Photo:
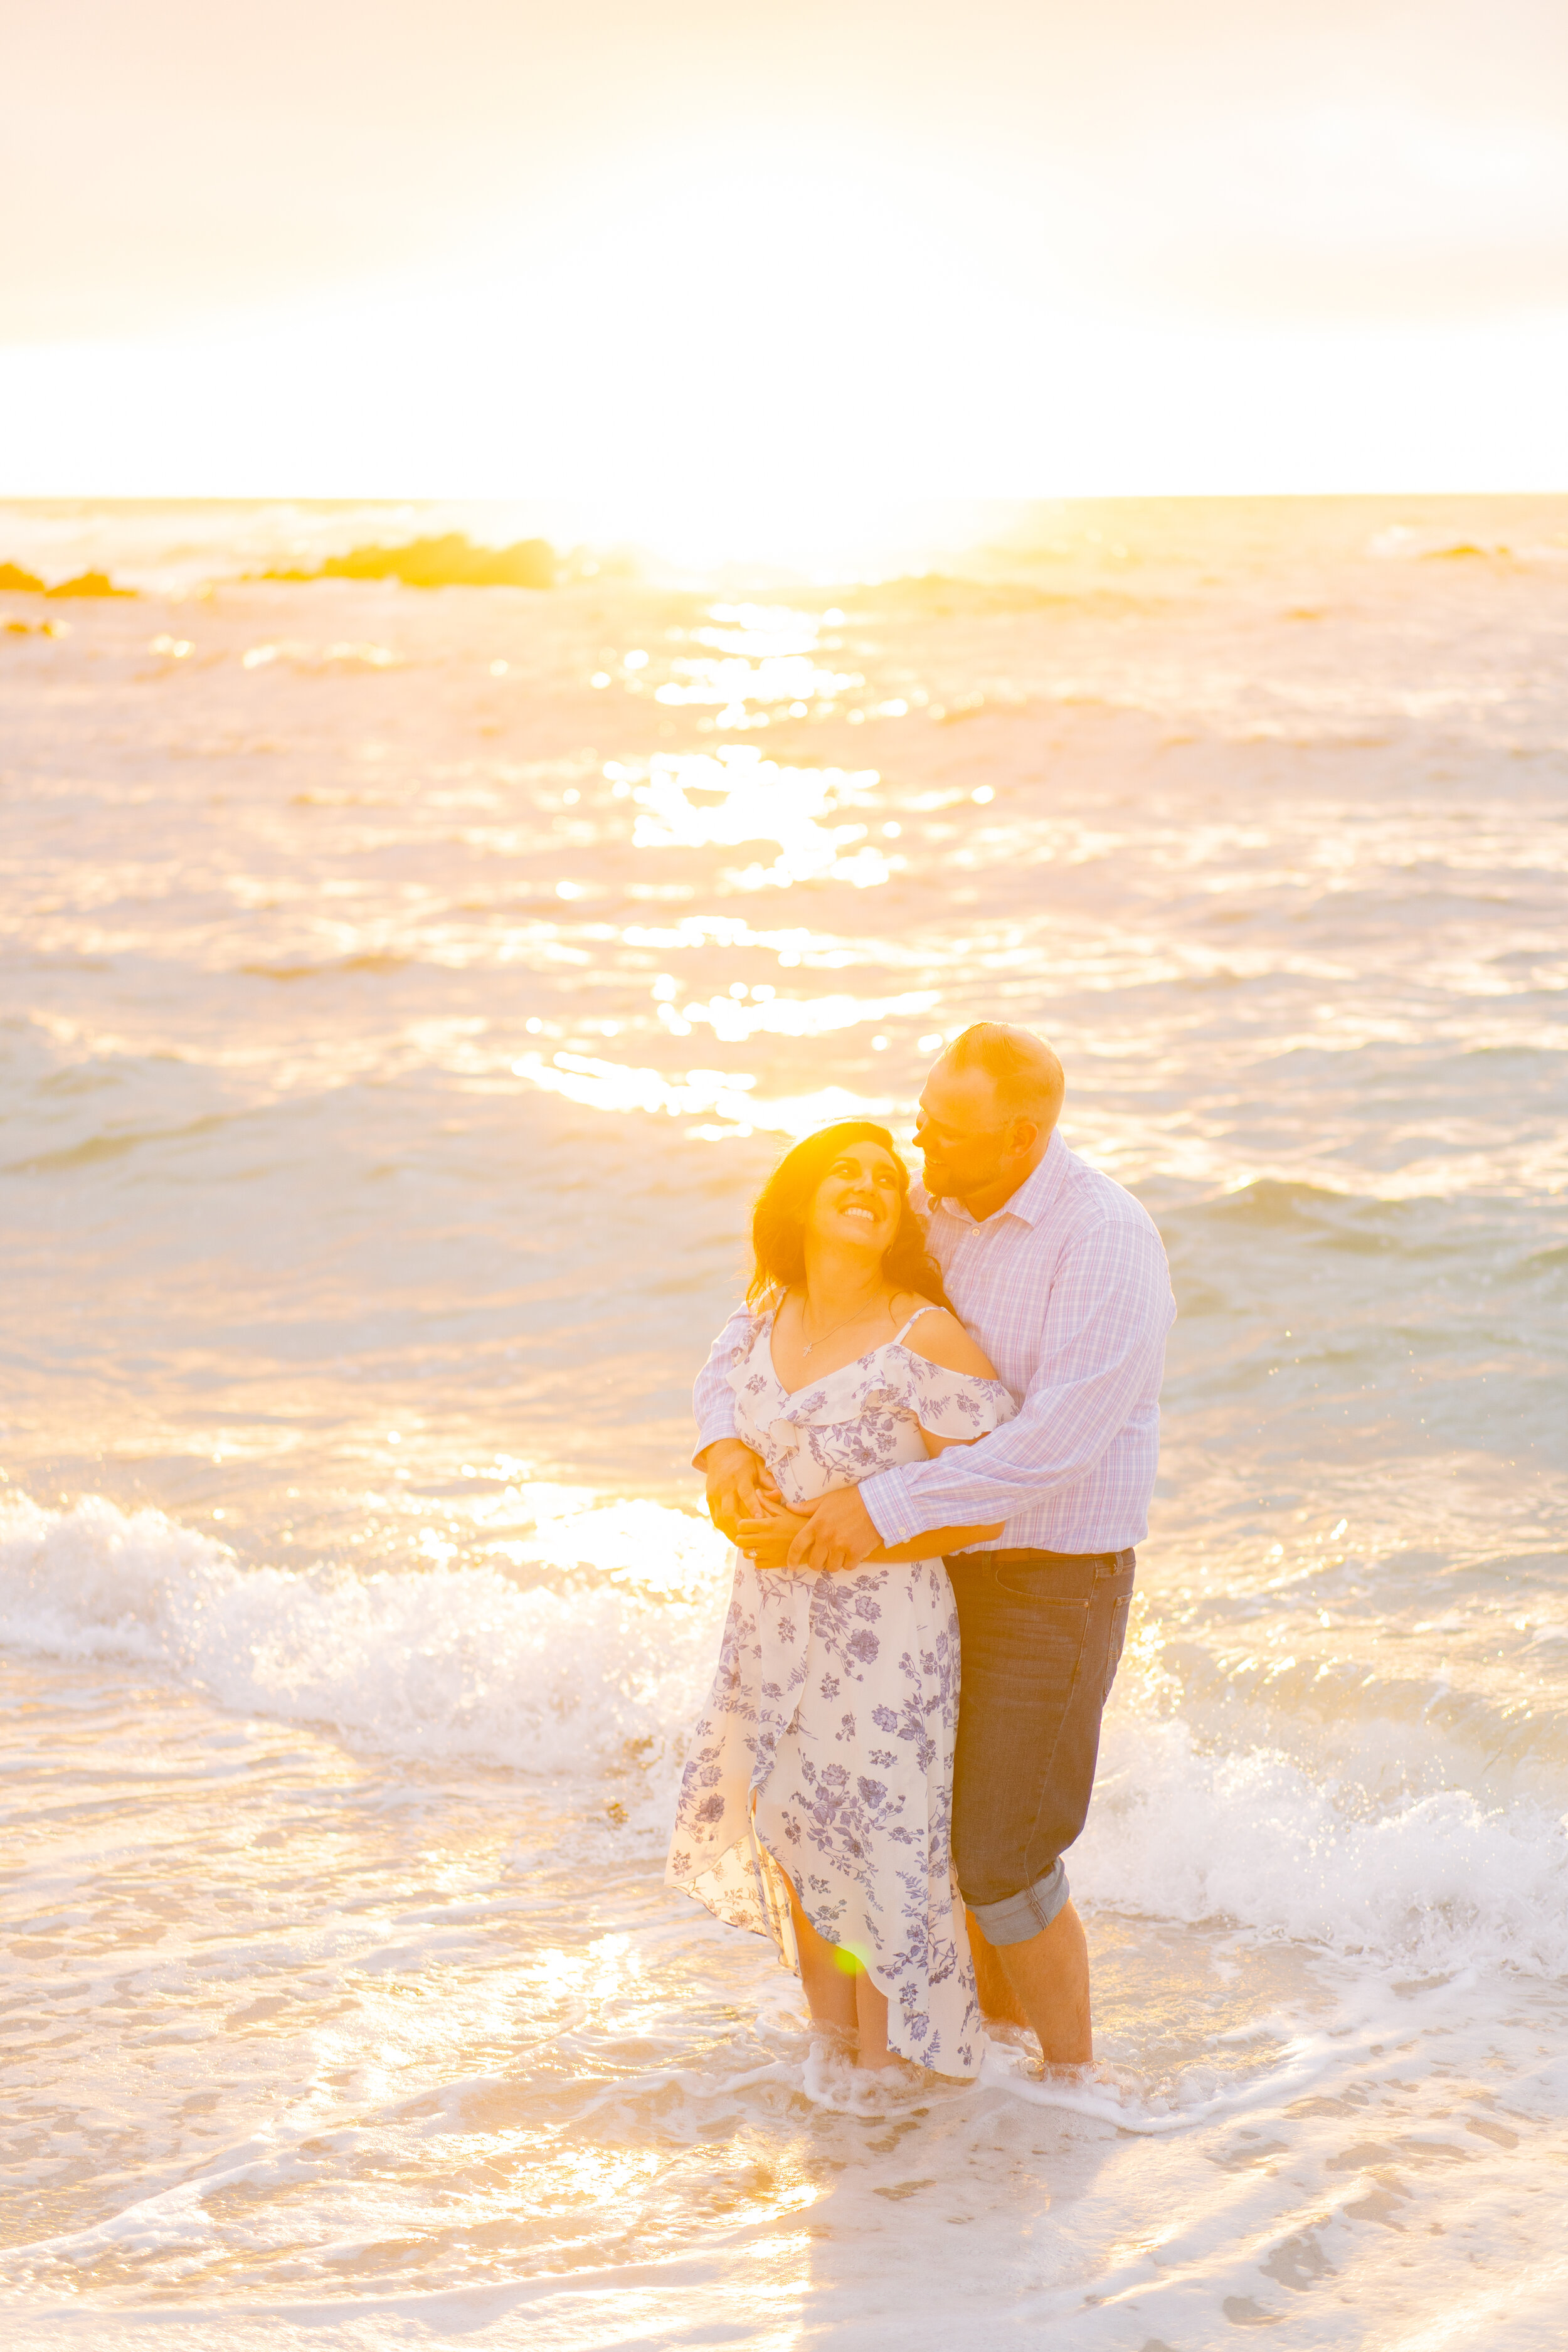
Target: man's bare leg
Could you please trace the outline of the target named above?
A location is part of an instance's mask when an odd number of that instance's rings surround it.
[[[1026,1941],[990,1948],[1038,2040],[1047,2066],[1082,2066],[1092,2061],[1092,2033],[1087,1941],[1079,1916],[1069,1899],[1047,1929]]]
[[[1029,2030],[1030,2022],[1005,1971],[996,1948],[989,1943],[973,1912],[967,1909],[965,1914],[982,2013],[989,2020]]]

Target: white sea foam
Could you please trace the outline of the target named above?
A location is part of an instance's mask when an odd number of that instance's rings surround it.
[[[439,1568],[363,1575],[343,1568],[243,1568],[224,1546],[150,1509],[127,1515],[100,1497],[56,1512],[18,1498],[0,1515],[0,1643],[16,1650],[71,1659],[120,1658],[156,1667],[204,1690],[227,1707],[333,1726],[356,1740],[410,1757],[461,1759],[535,1769],[591,1767],[632,1750],[655,1757],[689,1718],[714,1649],[715,1581],[696,1601],[656,1598],[610,1580],[590,1587],[522,1589],[498,1570]],[[695,1524],[687,1515],[645,1504],[641,1512],[667,1524],[658,1570],[690,1552]],[[560,1552],[559,1517],[552,1517],[540,1549]]]
[[[1369,1811],[1352,1803],[1353,1794],[1267,1748],[1205,1748],[1190,1721],[1114,1713],[1107,1720],[1101,1785],[1088,1833],[1071,1861],[1073,1883],[1094,1901],[1190,1923],[1229,1919],[1283,1937],[1395,1961],[1413,1972],[1504,1965],[1550,1977],[1568,1967],[1568,1831],[1561,1819],[1530,1799],[1490,1809],[1464,1789],[1448,1788]]]
[[[1033,2105],[1091,2117],[1141,2137],[1160,2137],[1211,2120],[1282,2104],[1286,2098],[1300,2095],[1327,2065],[1328,2053],[1321,2036],[1300,2036],[1288,2043],[1277,2063],[1218,2089],[1195,2075],[1181,2085],[1177,2095],[1151,2088],[1106,2067],[1042,2071],[1026,2053],[992,2038],[984,2048],[980,2078],[983,2084]]]

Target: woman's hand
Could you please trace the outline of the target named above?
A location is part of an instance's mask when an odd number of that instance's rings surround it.
[[[787,1566],[789,1550],[796,1536],[808,1523],[805,1517],[779,1504],[764,1504],[761,1515],[739,1522],[734,1539],[742,1552],[761,1568],[776,1569]]]

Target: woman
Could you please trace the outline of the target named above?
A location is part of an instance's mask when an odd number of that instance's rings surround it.
[[[667,1876],[726,1920],[772,1936],[786,1965],[798,1967],[814,2021],[853,2039],[859,2065],[878,2069],[900,2057],[955,2076],[978,2071],[980,2021],[962,1901],[952,1878],[948,1841],[959,1680],[958,1625],[942,1553],[995,1537],[997,1527],[944,1528],[837,1575],[763,1569],[739,1554],[716,1676],[685,1767]],[[855,1120],[829,1128],[788,1152],[755,1204],[751,1310],[731,1365],[738,1436],[761,1455],[782,1498],[773,1514],[900,1462],[976,1439],[1016,1411],[988,1360],[948,1308],[908,1195],[908,1175],[884,1128]]]

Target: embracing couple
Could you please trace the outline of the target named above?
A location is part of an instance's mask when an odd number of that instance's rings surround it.
[[[863,2068],[906,2061],[950,2076],[979,2072],[985,2019],[1035,2030],[1047,2065],[1083,2065],[1092,2055],[1087,1946],[1060,1857],[1083,1827],[1157,1465],[1159,1387],[1173,1305],[1163,1244],[1141,1204],[1069,1150],[1057,1132],[1064,1078],[1052,1049],[1029,1031],[985,1022],[958,1036],[930,1072],[915,1131],[925,1182],[914,1189],[885,1129],[842,1121],[793,1148],[763,1191],[752,1219],[755,1270],[747,1301],[720,1334],[696,1387],[699,1451],[713,1518],[739,1547],[718,1668],[685,1767],[668,1876],[722,1918],[769,1935],[800,1976],[816,2025],[837,2032]]]

